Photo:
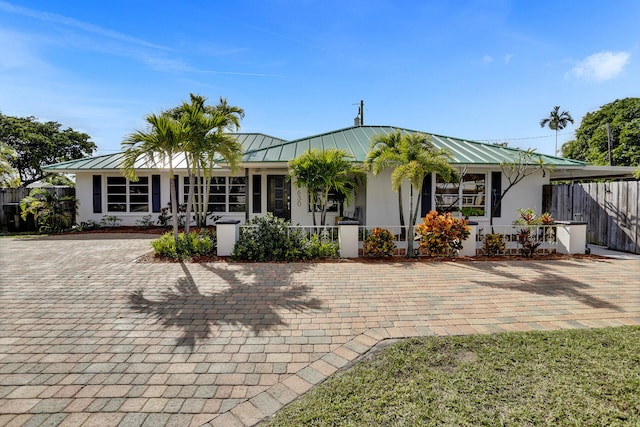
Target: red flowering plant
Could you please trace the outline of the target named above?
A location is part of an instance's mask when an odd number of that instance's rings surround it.
[[[450,213],[439,214],[437,211],[430,211],[423,219],[423,223],[416,226],[416,232],[420,239],[420,251],[422,254],[439,257],[446,257],[455,256],[462,247],[462,242],[470,236],[470,228],[467,220],[459,218],[452,217]]]
[[[363,244],[363,251],[366,256],[375,257],[384,257],[393,255],[396,249],[395,240],[395,236],[387,229],[381,228],[373,228],[367,235]]]

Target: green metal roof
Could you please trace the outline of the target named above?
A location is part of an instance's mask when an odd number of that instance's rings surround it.
[[[399,130],[404,134],[415,133],[419,131],[387,126],[356,126],[286,142],[257,150],[246,152],[243,161],[248,162],[286,162],[301,155],[306,151],[314,149],[321,150],[332,148],[342,149],[353,155],[358,162],[363,162],[369,150],[372,139],[379,135],[386,135]],[[468,165],[497,165],[503,162],[513,161],[522,150],[495,145],[438,135],[429,134],[434,147],[441,149],[447,149],[452,155],[451,164]],[[556,166],[583,166],[587,163],[564,158],[546,155],[541,155],[544,161],[548,164]]]
[[[96,170],[111,170],[116,171],[120,169],[123,164],[124,156],[122,152],[112,154],[96,156],[63,162],[46,166],[42,168],[46,172],[70,172]],[[259,133],[238,133],[234,135],[243,146],[245,152],[264,149],[273,145],[278,145],[286,142],[285,140]],[[139,159],[135,166],[136,169],[149,169],[156,170],[168,168],[168,161],[161,162],[161,158],[151,162],[145,159]],[[179,153],[173,156],[173,168],[177,170],[188,168],[184,154]]]
[[[240,133],[235,135],[244,147],[243,163],[285,163],[309,150],[315,149],[322,150],[333,148],[339,148],[351,153],[357,162],[363,162],[369,150],[372,139],[379,135],[386,135],[399,130],[404,134],[415,133],[419,131],[387,126],[356,126],[290,141],[257,133]],[[452,155],[451,163],[455,165],[497,165],[503,162],[513,161],[522,150],[490,144],[438,135],[429,134],[432,142],[436,148],[448,150]],[[87,170],[118,170],[123,163],[123,153],[117,153],[65,162],[47,166],[42,169],[51,172],[71,172]],[[569,159],[541,154],[544,163],[558,167],[584,167],[586,163]],[[135,168],[148,169],[162,169],[168,167],[168,163],[140,161]],[[186,163],[183,155],[177,154],[173,161],[175,169],[186,169]]]

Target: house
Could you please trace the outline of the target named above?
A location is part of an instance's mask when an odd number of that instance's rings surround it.
[[[395,132],[398,128],[387,126],[354,126],[314,136],[288,141],[258,133],[237,133],[237,137],[244,147],[244,154],[239,168],[234,173],[222,163],[214,170],[209,200],[209,210],[219,217],[244,221],[268,213],[291,220],[293,224],[312,225],[312,217],[307,191],[287,179],[287,162],[311,149],[341,148],[352,154],[357,162],[363,162],[374,137]],[[79,200],[78,222],[92,220],[98,222],[105,216],[117,216],[123,225],[134,225],[144,216],[151,215],[155,219],[170,202],[168,165],[140,160],[136,166],[139,182],[130,182],[119,173],[123,158],[122,152],[53,164],[42,168],[48,172],[76,174],[76,196]],[[508,183],[500,168],[500,163],[514,160],[522,151],[517,149],[437,135],[429,135],[435,148],[446,148],[452,155],[451,163],[462,176],[461,183],[445,183],[436,174],[426,177],[419,199],[422,216],[432,209],[443,211],[459,211],[480,224],[489,223],[489,213],[498,196]],[[495,225],[510,225],[517,217],[517,208],[532,208],[541,211],[543,185],[554,179],[577,179],[587,177],[630,174],[634,168],[606,168],[589,166],[582,162],[542,154],[543,161],[553,167],[551,171],[539,171],[527,177],[505,196],[494,220]],[[365,184],[345,211],[345,216],[356,217],[364,225],[390,226],[399,225],[397,197],[391,186],[391,171],[384,171],[376,176],[369,173]],[[173,161],[178,199],[186,202],[188,180],[185,158],[178,154]],[[339,215],[338,205],[333,205],[328,215],[328,222]],[[403,186],[405,204],[409,204],[409,186]],[[409,129],[399,129],[404,133],[417,132]]]

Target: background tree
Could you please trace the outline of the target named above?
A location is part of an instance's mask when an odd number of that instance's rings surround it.
[[[564,111],[560,112],[560,107],[556,105],[547,118],[543,118],[540,122],[540,126],[543,127],[548,126],[550,129],[555,131],[555,148],[554,155],[558,155],[558,147],[557,143],[558,131],[564,129],[568,123],[574,124],[574,120],[568,111]]]
[[[33,117],[13,117],[0,114],[0,142],[5,144],[15,150],[16,154],[15,158],[9,159],[10,164],[18,173],[22,187],[42,179],[47,175],[41,169],[42,165],[81,158],[92,154],[97,147],[90,139],[89,135],[74,130],[70,128],[61,129],[61,124],[51,121],[43,123],[39,122]]]
[[[173,182],[175,178],[173,166],[173,158],[175,154],[181,151],[184,137],[183,128],[179,122],[166,113],[157,114],[146,115],[147,129],[143,131],[139,130],[128,135],[122,143],[124,151],[124,161],[122,169],[123,175],[133,181],[137,181],[136,164],[142,159],[150,163],[169,163],[169,183],[171,206],[171,215],[174,238],[178,242],[178,201],[175,186]]]
[[[594,112],[587,113],[582,120],[580,125],[576,131],[576,139],[563,144],[562,150],[565,157],[583,161],[596,165],[609,165],[608,148],[608,126],[612,141],[612,164],[619,166],[633,166],[640,165],[640,98],[625,98],[604,105]]]
[[[320,206],[321,217],[320,225],[326,225],[326,215],[331,192],[338,193],[348,204],[357,190],[357,182],[364,179],[365,173],[359,166],[353,163],[353,156],[343,150],[337,149],[332,149],[321,151],[313,149],[290,161],[289,166],[289,178],[295,178],[295,186],[304,187],[308,190],[312,212],[313,224],[317,226],[316,215],[316,207]]]
[[[20,183],[17,171],[12,166],[10,160],[16,158],[16,152],[12,148],[5,144],[0,142],[0,188],[4,188],[8,187],[11,188],[18,187]]]
[[[419,200],[425,175],[435,172],[439,173],[447,182],[457,177],[454,168],[449,164],[450,156],[446,150],[435,149],[431,143],[428,135],[420,133],[402,135],[395,151],[389,151],[378,159],[380,168],[393,167],[391,178],[393,191],[399,191],[404,181],[407,181],[410,185],[409,219],[406,236],[407,246],[407,257],[414,257],[414,230],[419,210]]]

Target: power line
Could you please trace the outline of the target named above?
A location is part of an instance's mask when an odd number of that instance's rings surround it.
[[[476,139],[476,141],[483,142],[493,142],[514,141],[525,140],[540,139],[553,137],[556,135],[548,135],[546,136],[525,137],[513,138],[489,139]],[[567,135],[569,135],[573,133],[571,132],[567,132],[565,133],[559,133],[558,136]]]

